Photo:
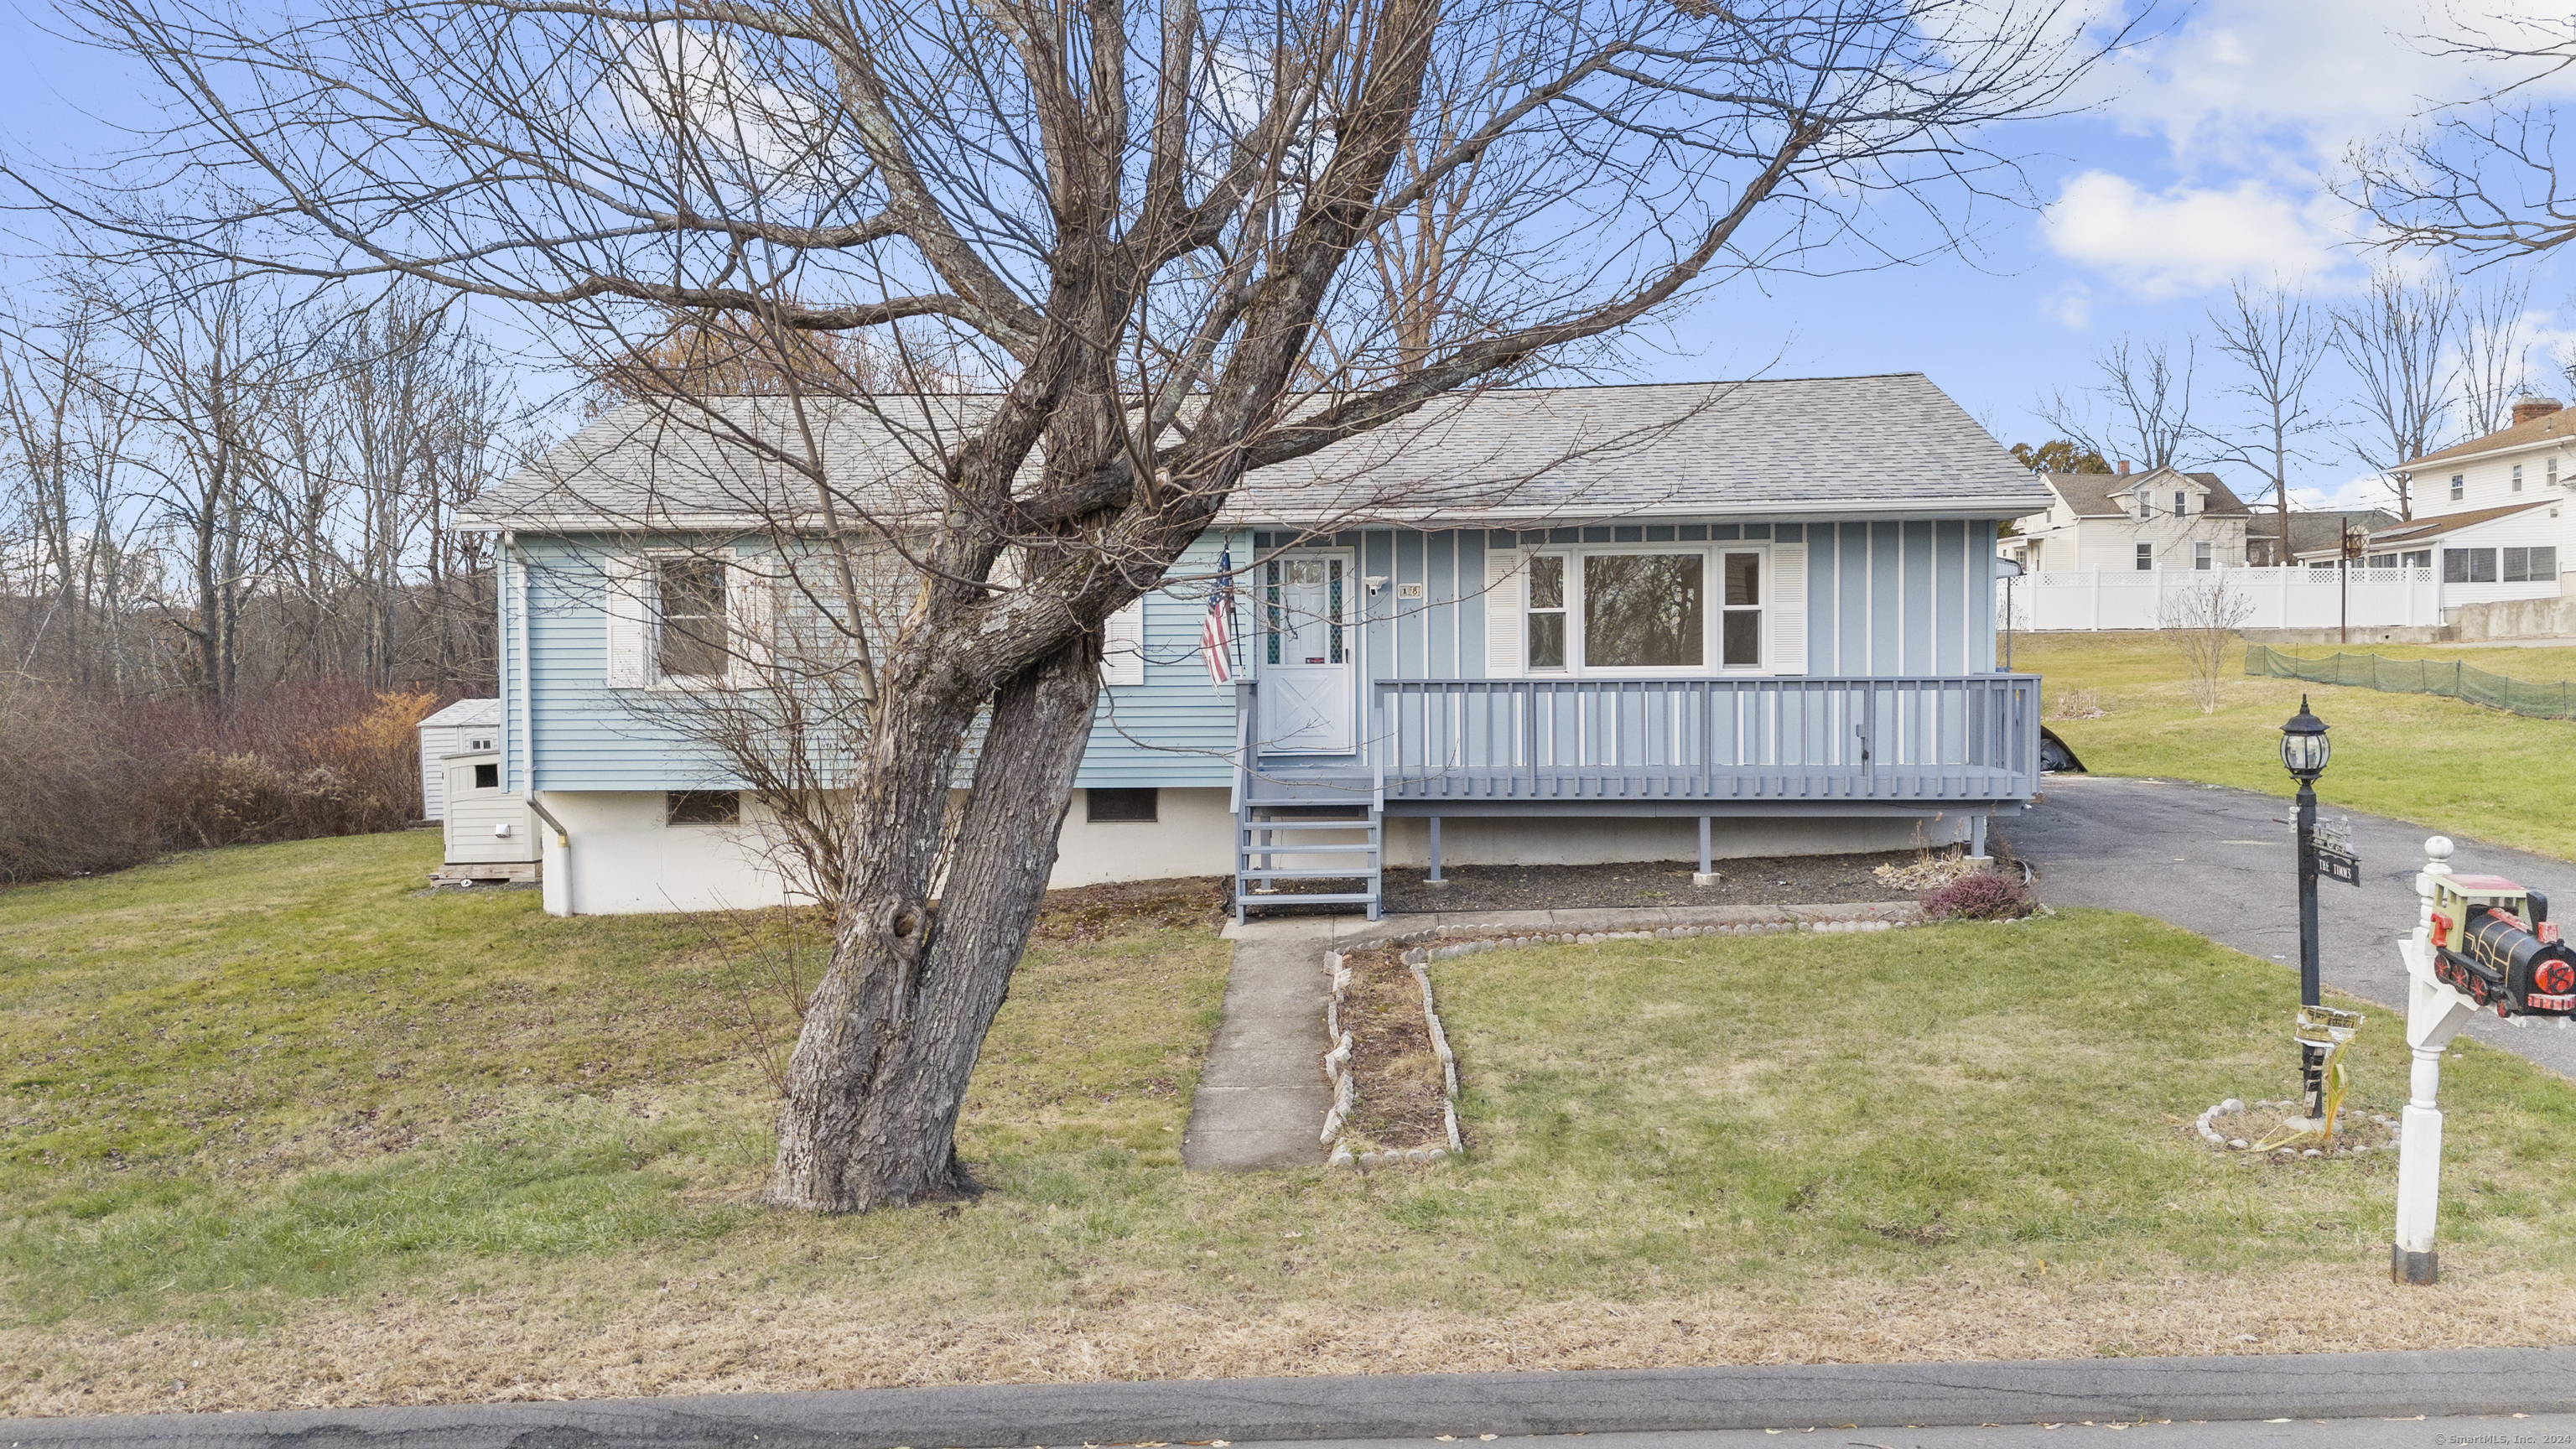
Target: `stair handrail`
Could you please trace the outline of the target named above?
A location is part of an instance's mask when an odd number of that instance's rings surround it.
[[[1237,717],[1236,736],[1237,751],[1229,805],[1229,814],[1240,816],[1250,796],[1255,729],[1253,724],[1256,700],[1257,680],[1236,680],[1235,687]]]

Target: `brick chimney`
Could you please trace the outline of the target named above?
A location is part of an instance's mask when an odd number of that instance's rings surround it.
[[[2128,476],[2131,471],[2131,463],[2127,460],[2119,460],[2116,465],[2118,476]]]
[[[2560,412],[2564,405],[2552,398],[2524,394],[2513,403],[2511,415],[2513,425],[2519,425],[2537,418]]]

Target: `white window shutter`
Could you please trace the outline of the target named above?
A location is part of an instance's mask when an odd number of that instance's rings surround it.
[[[1141,597],[1108,615],[1103,625],[1102,683],[1109,686],[1137,686],[1145,683],[1144,633],[1145,623],[1145,599]]]
[[[776,583],[762,563],[727,550],[726,594],[730,643],[734,658],[731,681],[735,687],[755,687],[763,681],[765,667],[770,663],[775,644]]]
[[[1806,543],[1776,543],[1771,550],[1770,600],[1767,606],[1771,673],[1783,675],[1805,675],[1808,671],[1808,616],[1807,547]]]
[[[648,660],[650,631],[648,599],[653,573],[651,561],[641,555],[619,554],[603,559],[606,642],[606,684],[611,688],[646,688],[651,682]]]
[[[1515,548],[1489,546],[1486,556],[1485,590],[1486,674],[1487,678],[1515,678],[1525,674],[1522,597],[1524,556]]]

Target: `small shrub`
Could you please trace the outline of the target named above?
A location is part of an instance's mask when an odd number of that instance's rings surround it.
[[[2020,881],[1994,873],[1978,873],[1926,894],[1920,902],[1927,917],[1934,919],[2009,919],[2029,914],[2033,904],[2026,888]]]

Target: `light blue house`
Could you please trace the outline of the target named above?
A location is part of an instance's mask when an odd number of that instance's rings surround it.
[[[1382,866],[1680,860],[1982,841],[1988,815],[2026,803],[2039,786],[2038,679],[1994,668],[1994,525],[2046,506],[2047,494],[1926,377],[1899,376],[1495,391],[1438,402],[1403,422],[1250,479],[1157,592],[1111,622],[1102,702],[1061,840],[1056,884],[1232,872],[1248,909],[1282,880],[1375,909]],[[545,823],[547,907],[559,913],[765,904],[789,892],[774,833],[722,757],[670,725],[672,706],[752,683],[745,661],[795,633],[814,571],[771,543],[811,490],[779,458],[818,457],[844,513],[898,521],[934,498],[919,469],[981,404],[952,398],[806,412],[816,444],[778,399],[727,400],[716,426],[629,407],[601,419],[481,501],[471,523],[502,534],[503,790],[525,793]],[[1235,682],[1213,688],[1199,644],[1220,550],[1231,560]],[[733,651],[694,649],[691,623],[720,620]],[[872,573],[890,615],[902,607],[898,571]]]

